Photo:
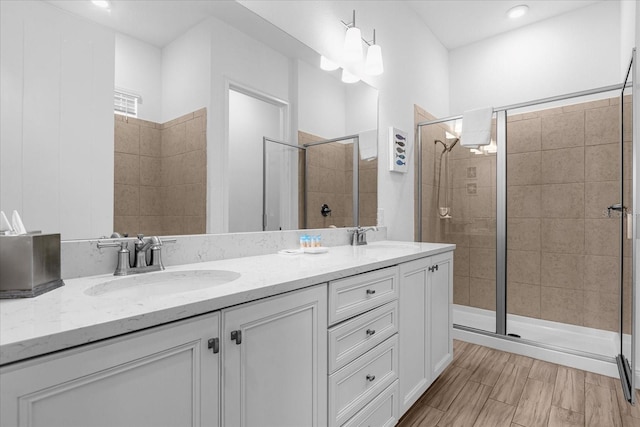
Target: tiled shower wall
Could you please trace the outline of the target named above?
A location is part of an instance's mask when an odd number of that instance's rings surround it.
[[[606,217],[606,207],[619,201],[619,98],[614,98],[509,116],[507,130],[507,249],[507,307],[508,313],[606,330],[618,330],[619,302],[619,220]],[[444,125],[423,127],[423,223],[423,240],[456,243],[454,270],[454,303],[495,310],[495,258],[496,164],[495,155],[476,155],[456,145],[450,154],[452,219],[438,219],[435,186],[440,147],[434,147],[433,140],[444,138]],[[416,122],[433,119],[428,113],[416,107]],[[630,159],[631,126],[625,132],[625,148]],[[631,188],[630,169],[625,168],[625,188]],[[630,277],[625,277],[625,286],[630,285]],[[630,204],[630,191],[625,202]]]
[[[325,228],[330,226],[343,227],[353,226],[353,144],[330,143],[311,147],[306,150],[308,169],[305,174],[308,182],[307,205],[307,228]],[[359,221],[361,226],[376,224],[377,202],[377,159],[370,161],[359,161]],[[323,138],[307,133],[298,131],[298,140],[300,145],[323,141]],[[302,204],[304,191],[304,168],[303,157],[300,156],[301,161],[299,169],[299,199]],[[321,206],[326,203],[332,209],[331,216],[323,217],[320,212]],[[301,206],[299,210],[299,218],[303,218],[303,211]]]
[[[147,235],[198,234],[206,233],[206,110],[202,109],[162,124],[115,115],[115,161],[114,230],[131,235],[139,233]]]

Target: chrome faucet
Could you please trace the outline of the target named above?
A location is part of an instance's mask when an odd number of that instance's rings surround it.
[[[117,264],[114,275],[119,276],[164,270],[165,268],[162,261],[161,254],[162,246],[166,243],[173,243],[177,239],[162,239],[156,236],[146,237],[140,233],[135,239],[108,239],[111,241],[97,241],[97,248],[114,247],[119,247],[118,253]],[[134,241],[135,252],[134,257],[134,265],[132,266],[130,262],[130,252],[128,247],[129,241]],[[150,260],[147,262],[147,250],[151,251]]]
[[[371,227],[363,228],[358,226],[358,227],[351,229],[347,229],[351,233],[351,245],[354,246],[367,245],[366,232],[371,231],[377,231],[377,227]]]

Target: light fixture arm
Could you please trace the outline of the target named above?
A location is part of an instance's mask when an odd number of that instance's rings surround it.
[[[348,23],[341,20],[341,23],[348,29],[354,27],[355,27],[356,23],[355,14],[355,10],[353,10],[352,21]]]

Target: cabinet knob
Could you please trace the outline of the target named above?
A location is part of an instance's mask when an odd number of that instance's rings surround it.
[[[375,294],[376,291],[372,289],[367,289],[366,292],[367,295],[371,295]]]
[[[374,381],[375,379],[375,375],[370,375],[369,373],[366,377],[366,379],[370,382]]]
[[[231,331],[231,340],[234,340],[238,346],[239,345],[242,343],[242,332],[239,330],[233,330],[235,331]]]
[[[376,331],[372,329],[367,329],[366,332],[367,336],[371,336],[375,334]]]
[[[214,354],[220,353],[219,352],[219,338],[213,338],[208,340],[208,349],[211,349]]]

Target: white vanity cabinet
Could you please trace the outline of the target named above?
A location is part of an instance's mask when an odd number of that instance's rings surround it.
[[[223,340],[222,344],[223,360],[222,424],[228,427],[239,426],[324,427],[327,423],[327,288],[325,284],[312,287],[223,310]]]
[[[219,408],[220,354],[209,348],[209,340],[219,337],[220,314],[217,312],[186,320],[7,366],[0,369],[0,425],[8,427],[15,426],[105,426],[219,426]]]
[[[400,348],[400,370],[399,379],[401,414],[406,412],[450,363],[453,358],[453,344],[452,335],[453,252],[447,252],[405,263],[400,265],[399,326]]]

